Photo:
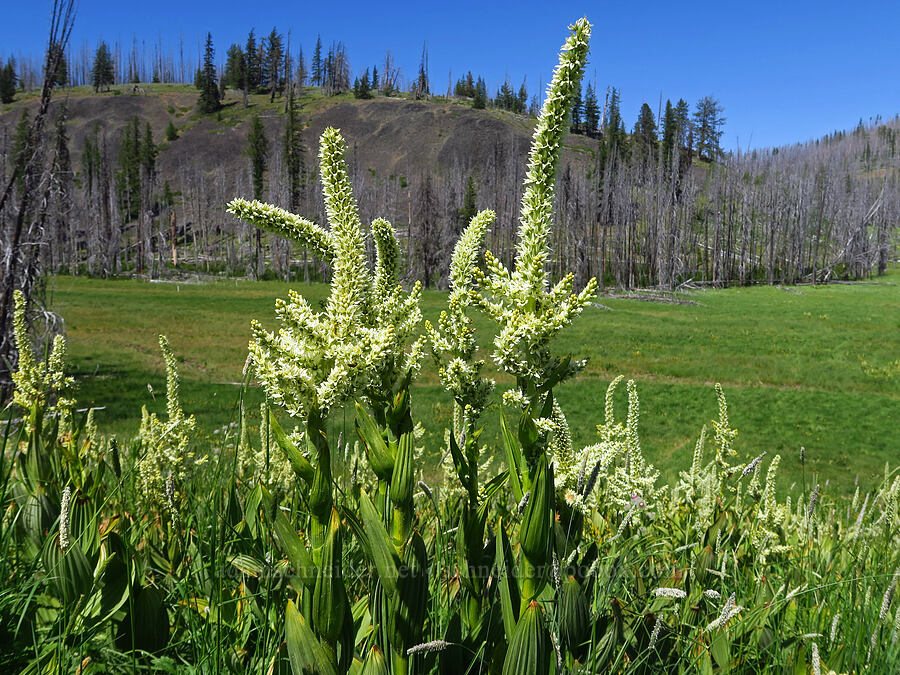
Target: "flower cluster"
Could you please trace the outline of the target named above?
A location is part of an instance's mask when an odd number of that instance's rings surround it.
[[[636,385],[633,380],[628,381],[628,411],[625,424],[616,422],[612,402],[615,389],[623,378],[619,375],[609,386],[606,395],[606,419],[604,424],[598,425],[601,441],[578,451],[580,461],[576,461],[570,442],[566,451],[564,443],[551,443],[557,491],[566,495],[569,503],[586,511],[598,507],[601,501],[601,493],[594,490],[599,478],[603,480],[602,498],[610,499],[622,508],[631,511],[645,511],[648,505],[653,505],[667,488],[656,485],[659,474],[644,458],[638,433],[639,403]]]
[[[196,423],[194,416],[186,416],[181,406],[179,395],[179,378],[175,356],[165,336],[159,336],[159,344],[166,364],[167,388],[166,421],[161,420],[156,413],[148,413],[146,406],[142,410],[142,418],[139,434],[142,454],[137,467],[139,490],[147,502],[159,502],[163,500],[166,481],[172,479],[179,483],[187,479],[196,465],[203,464],[207,459],[206,455],[198,457],[192,448]]]
[[[410,369],[417,369],[421,356],[419,340],[409,344],[420,318],[418,283],[408,294],[398,285],[398,246],[392,226],[382,219],[371,224],[377,259],[372,272],[366,262],[366,245],[344,158],[345,144],[338,130],[329,127],[322,135],[320,145],[321,176],[330,231],[273,206],[235,198],[227,210],[242,219],[298,241],[332,265],[331,293],[323,312],[316,312],[299,293],[291,292],[288,300],[276,301],[276,313],[283,327],[275,334],[253,321],[250,351],[257,374],[271,400],[283,406],[292,416],[306,418],[314,409],[323,415],[354,396],[373,396],[387,390]]]
[[[75,401],[71,396],[74,385],[74,378],[65,374],[67,346],[64,338],[60,334],[54,337],[50,354],[46,363],[42,362],[36,355],[29,336],[26,317],[26,301],[21,291],[15,290],[14,295],[15,307],[13,317],[13,332],[18,354],[17,371],[11,374],[14,385],[13,401],[26,410],[49,404],[48,413],[68,413],[74,407]]]
[[[550,340],[577,316],[594,295],[597,281],[592,278],[580,293],[574,294],[574,277],[570,274],[551,287],[546,265],[549,255],[548,240],[552,222],[556,171],[563,137],[568,127],[567,122],[574,94],[580,86],[582,72],[587,57],[590,24],[583,18],[575,24],[563,50],[534,132],[522,204],[514,270],[510,271],[488,250],[485,254],[486,274],[476,270],[481,292],[477,297],[478,305],[501,327],[494,341],[493,358],[502,369],[518,378],[520,388],[542,390],[576,373],[585,364],[581,362],[571,363],[560,373],[560,362],[551,356]]]
[[[471,303],[478,257],[488,228],[496,215],[490,210],[477,213],[464,231],[456,245],[451,259],[450,280],[451,291],[447,310],[441,312],[436,329],[426,320],[425,329],[443,386],[454,398],[456,409],[453,432],[458,435],[476,421],[485,408],[495,383],[479,374],[485,361],[475,359],[477,342],[472,322],[466,311]]]

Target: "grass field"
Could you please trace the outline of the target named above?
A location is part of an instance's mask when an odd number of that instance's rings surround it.
[[[715,382],[724,385],[732,424],[740,432],[735,448],[747,459],[763,451],[782,454],[781,478],[785,486],[818,475],[841,491],[852,491],[856,476],[870,486],[880,477],[885,462],[898,462],[900,401],[900,290],[896,273],[877,284],[785,289],[758,287],[692,293],[693,305],[670,305],[625,299],[599,298],[612,311],[591,307],[558,341],[558,350],[590,358],[586,374],[556,392],[568,416],[576,446],[594,442],[596,424],[602,421],[603,396],[611,379],[620,373],[637,381],[641,399],[641,434],[645,455],[662,470],[662,480],[670,481],[688,466],[699,430],[716,415]],[[102,430],[124,434],[136,432],[142,404],[161,412],[165,403],[164,368],[155,337],[164,332],[181,358],[183,403],[208,433],[234,420],[251,317],[274,327],[274,298],[286,296],[290,285],[276,282],[156,283],[60,277],[50,282],[51,305],[64,316],[80,403],[106,407],[96,415]],[[443,427],[449,423],[451,407],[428,360],[413,393],[416,415],[427,427],[426,448],[433,460],[441,449]],[[445,293],[431,292],[424,294],[423,313],[433,321],[446,302]],[[315,303],[326,296],[327,286],[295,286]],[[498,413],[488,411],[487,439],[495,437]],[[480,334],[489,342],[491,326],[480,319]],[[800,467],[799,447],[806,447],[807,466]],[[624,387],[620,388],[619,409],[624,416]],[[247,397],[255,403],[262,397],[255,388]],[[345,418],[338,412],[333,423],[343,427]]]

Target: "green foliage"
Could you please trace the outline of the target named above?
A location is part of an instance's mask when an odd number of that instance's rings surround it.
[[[478,259],[493,212],[475,214],[453,252],[449,306],[435,327],[426,328],[443,386],[459,408],[460,424],[446,431],[454,482],[432,487],[423,481],[411,385],[419,369],[419,286],[406,293],[399,284],[399,245],[392,226],[379,218],[370,225],[376,260],[370,265],[339,132],[331,127],[321,135],[319,159],[329,229],[270,205],[236,198],[227,207],[237,217],[289,237],[316,253],[333,273],[319,312],[298,293],[276,303],[277,333],[254,321],[236,428],[200,445],[194,418],[183,411],[176,358],[165,337],[159,337],[167,373],[165,418],[146,411],[138,437],[126,446],[99,437],[90,414],[78,421],[60,393],[69,385],[61,347],[42,365],[28,343],[21,295],[15,318],[17,400],[26,418],[0,439],[0,572],[10,588],[0,595],[0,625],[25,672],[136,670],[402,674],[423,672],[580,673],[718,672],[895,671],[900,661],[895,595],[900,565],[900,476],[886,469],[880,488],[841,503],[815,477],[781,500],[775,486],[781,457],[740,461],[723,388],[717,385],[718,415],[711,424],[712,454],[702,430],[689,468],[672,487],[658,485],[658,474],[643,457],[637,384],[628,381],[625,421],[616,418],[616,379],[607,391],[598,444],[577,450],[557,393],[585,363],[553,355],[562,333],[593,295],[593,283],[575,295],[570,276],[552,286],[546,263],[561,141],[587,56],[590,25],[583,19],[572,25],[535,131],[512,271],[485,253],[485,272]],[[506,468],[483,466],[479,421],[493,388],[482,376],[471,307],[480,306],[495,325],[492,356],[513,386],[503,395],[513,414],[500,416]],[[265,402],[254,420],[243,400],[255,375],[269,400],[293,417],[297,427],[287,432]],[[358,442],[335,439],[328,422],[343,409],[351,414]],[[259,446],[248,431],[259,423]]]
[[[95,53],[92,70],[92,83],[95,93],[104,90],[108,90],[110,85],[114,84],[115,80],[115,65],[111,54],[108,47],[105,42],[101,41]]]
[[[116,191],[119,203],[119,209],[123,222],[127,222],[138,219],[143,201],[142,186],[142,166],[155,165],[155,158],[156,150],[152,143],[152,134],[150,138],[150,150],[141,141],[139,121],[136,117],[123,128],[119,151],[119,168],[116,174]]]
[[[171,142],[178,139],[178,131],[173,122],[170,120],[166,128],[165,135],[167,141]]]
[[[697,102],[693,120],[693,133],[698,157],[712,161],[717,160],[722,153],[720,143],[724,124],[723,109],[720,103],[714,98],[706,95]]]
[[[265,133],[265,128],[259,115],[255,115],[251,118],[247,144],[247,154],[250,160],[254,194],[255,199],[261,199],[264,189],[264,179],[267,166],[268,154],[268,143]]]
[[[216,112],[220,107],[220,96],[214,60],[215,56],[211,34],[208,32],[204,51],[203,64],[198,72],[197,87],[201,90],[197,105],[200,112],[205,114]]]
[[[18,81],[15,70],[15,60],[11,58],[0,69],[0,103],[11,103],[14,99],[16,91],[17,81]]]

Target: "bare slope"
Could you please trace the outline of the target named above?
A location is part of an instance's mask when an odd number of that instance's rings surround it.
[[[349,143],[357,168],[381,176],[414,176],[428,171],[489,169],[498,159],[515,161],[524,171],[533,120],[496,110],[472,110],[468,103],[446,100],[414,101],[398,97],[357,100],[345,95],[325,99],[313,90],[300,99],[300,114],[306,126],[304,134],[311,161],[320,135],[326,126],[339,127]],[[247,167],[245,149],[250,117],[259,113],[267,129],[271,153],[279,152],[284,123],[284,100],[269,103],[267,96],[252,96],[249,107],[244,108],[238,94],[230,91],[220,114],[203,116],[195,113],[196,92],[187,86],[144,85],[147,95],[132,95],[130,86],[122,85],[121,93],[94,94],[86,86],[58,92],[50,114],[54,115],[63,100],[68,105],[70,150],[76,171],[80,170],[80,159],[86,138],[98,131],[105,137],[109,154],[115,159],[123,127],[136,116],[140,120],[141,132],[148,121],[160,149],[159,164],[163,179],[172,179],[181,165],[191,165],[211,171],[221,166],[230,177]],[[24,105],[34,112],[37,101],[26,95],[24,100],[0,107],[0,139],[4,129],[11,139]],[[568,138],[569,156],[591,157],[595,141],[574,134]],[[170,121],[179,129],[179,139],[165,143],[165,130]]]

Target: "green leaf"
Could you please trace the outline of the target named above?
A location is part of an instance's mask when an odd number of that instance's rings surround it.
[[[311,590],[314,586],[317,573],[316,568],[303,541],[283,511],[278,510],[275,518],[274,529],[275,538],[284,550],[295,570],[305,586]]]
[[[298,611],[293,601],[289,600],[285,617],[285,638],[291,669],[294,675],[337,675],[334,667],[328,658],[322,645],[316,638],[306,621]]]
[[[382,585],[388,595],[392,595],[396,592],[399,560],[395,549],[381,519],[380,515],[366,492],[362,491],[360,497],[361,513],[372,561],[375,567]]]
[[[525,468],[525,461],[520,448],[518,441],[512,433],[507,424],[505,416],[501,412],[501,428],[506,454],[510,482],[516,502],[520,502],[524,495],[521,476]]]
[[[356,411],[356,431],[363,443],[371,466],[378,477],[383,480],[388,480],[393,470],[394,462],[394,456],[384,439],[376,423],[363,405],[358,400],[355,405]]]
[[[237,569],[244,574],[257,578],[262,574],[264,567],[262,562],[250,556],[243,554],[238,554],[233,557],[230,562]]]
[[[288,437],[281,426],[272,410],[269,410],[269,419],[270,429],[278,445],[286,455],[296,473],[307,482],[311,482],[314,476],[314,470],[309,461]]]
[[[715,637],[713,639],[709,649],[711,655],[717,666],[724,672],[729,671],[730,661],[730,655],[731,639],[727,631],[723,630],[719,630],[714,633]]]
[[[449,436],[451,457],[457,472],[459,479],[463,486],[469,489],[470,473],[470,469],[468,464],[460,449],[452,431]]]
[[[484,519],[492,499],[496,494],[498,494],[509,478],[511,474],[508,470],[504,470],[488,482],[484,488],[484,494],[482,502],[479,508],[478,514],[480,518]]]
[[[501,519],[497,526],[497,535],[498,545],[496,551],[496,563],[498,571],[498,587],[501,604],[502,617],[507,641],[511,640],[518,618],[518,613],[521,601],[518,583],[515,577],[515,564],[509,540]]]

